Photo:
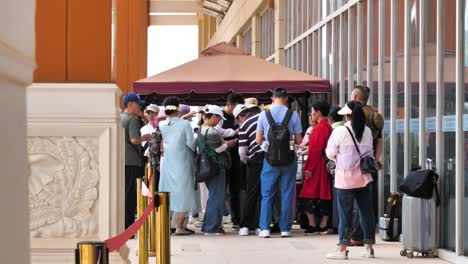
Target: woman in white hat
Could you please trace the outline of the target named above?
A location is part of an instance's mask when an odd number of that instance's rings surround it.
[[[207,105],[204,110],[204,122],[201,128],[200,133],[197,139],[199,143],[202,141],[207,145],[212,153],[210,156],[216,159],[218,166],[218,170],[217,175],[205,181],[205,183],[209,193],[202,231],[206,235],[224,235],[224,231],[221,226],[225,208],[225,193],[226,171],[226,167],[230,161],[230,158],[227,153],[228,148],[236,145],[235,141],[233,140],[225,142],[222,136],[217,131],[215,127],[224,117],[221,108],[215,105]]]
[[[328,254],[326,258],[333,259],[348,259],[348,255],[347,246],[351,244],[352,227],[353,217],[353,205],[356,200],[359,211],[361,224],[362,228],[363,226],[365,247],[361,253],[361,256],[367,258],[375,258],[373,244],[375,244],[375,226],[372,199],[372,175],[361,173],[360,164],[361,157],[373,156],[373,140],[371,131],[366,125],[366,121],[362,107],[360,103],[356,101],[350,101],[337,113],[344,116],[346,121],[345,125],[335,128],[330,136],[326,150],[326,154],[330,160],[336,160],[335,179],[335,187],[337,191],[337,200],[339,216],[339,238],[338,249]]]

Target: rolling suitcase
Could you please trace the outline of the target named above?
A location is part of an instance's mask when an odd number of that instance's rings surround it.
[[[409,258],[413,258],[415,253],[421,253],[423,256],[434,257],[437,246],[437,240],[436,236],[437,230],[437,207],[435,198],[429,199],[418,198],[404,195],[403,199],[402,214],[403,221],[402,224],[402,243],[404,248],[401,252],[401,256],[405,256]]]
[[[428,199],[415,197],[405,194],[402,203],[402,238],[403,250],[401,250],[400,255],[410,258],[414,257],[415,253],[419,253],[424,257],[434,257],[436,248],[438,247],[437,232],[437,208],[439,204],[439,195],[437,187],[437,178],[434,179],[435,183],[432,198]],[[432,166],[432,161],[428,158],[426,166],[428,170],[436,171]]]

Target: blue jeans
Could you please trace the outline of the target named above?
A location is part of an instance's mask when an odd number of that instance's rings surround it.
[[[214,233],[218,231],[221,225],[224,213],[225,207],[225,185],[226,179],[225,168],[218,170],[218,174],[205,182],[207,188],[209,193],[206,210],[204,218],[204,222],[202,228],[202,232],[209,233]]]
[[[369,183],[366,187],[353,189],[336,189],[337,193],[337,200],[339,216],[339,244],[344,245],[348,245],[351,243],[353,222],[353,209],[354,201],[356,201],[359,212],[361,227],[363,228],[364,236],[364,244],[375,244],[375,227],[372,192],[372,183]]]
[[[262,197],[261,201],[260,224],[261,230],[268,230],[272,219],[273,204],[278,184],[280,184],[281,202],[281,209],[279,227],[281,232],[289,231],[292,225],[293,204],[295,183],[297,168],[297,160],[295,159],[290,165],[282,166],[272,166],[265,160],[263,163],[263,168],[261,174],[261,191]]]

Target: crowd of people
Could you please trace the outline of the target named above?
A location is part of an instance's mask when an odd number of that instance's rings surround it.
[[[207,105],[200,111],[191,111],[189,106],[181,104],[177,97],[169,97],[165,99],[162,107],[152,104],[145,104],[136,94],[130,93],[124,97],[125,110],[122,114],[121,123],[125,130],[125,224],[126,228],[134,222],[136,205],[136,179],[144,176],[144,164],[149,161],[154,168],[156,189],[162,192],[169,192],[173,235],[189,235],[196,232],[186,228],[190,218],[200,227],[203,234],[211,236],[224,235],[224,218],[230,214],[233,228],[243,237],[255,232],[261,239],[271,237],[273,226],[277,225],[281,237],[290,237],[293,220],[300,221],[299,213],[303,213],[307,223],[303,226],[305,235],[327,234],[331,228],[336,228],[339,235],[338,249],[326,255],[329,259],[348,259],[347,246],[364,246],[361,257],[374,258],[375,230],[377,207],[377,175],[361,172],[360,162],[363,157],[371,157],[381,166],[383,118],[367,102],[370,92],[368,87],[358,86],[353,89],[350,100],[343,107],[331,106],[325,101],[311,102],[309,125],[304,135],[300,115],[288,107],[289,95],[285,88],[275,88],[270,105],[261,106],[256,98],[243,98],[240,94],[231,93],[224,108],[214,105]],[[198,117],[198,127],[192,127],[191,122]],[[198,176],[205,169],[207,176],[201,180]],[[296,183],[298,171],[300,176],[300,188]],[[200,162],[201,155],[211,162]],[[298,164],[299,156],[305,161]]]

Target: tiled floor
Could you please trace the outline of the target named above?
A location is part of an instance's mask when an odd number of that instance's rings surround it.
[[[172,252],[171,264],[292,264],[331,263],[343,263],[343,261],[335,260],[327,260],[324,255],[334,248],[337,240],[337,235],[315,236],[303,236],[300,230],[294,230],[292,238],[284,238],[274,235],[269,239],[261,239],[253,235],[248,237],[241,237],[229,228],[226,227],[227,235],[219,237],[206,237],[199,233],[195,235],[180,237],[171,237],[171,254]],[[356,263],[420,263],[426,264],[439,263],[449,263],[440,259],[428,259],[420,258],[408,259],[400,256],[401,243],[389,243],[379,241],[375,247],[376,259],[365,259],[360,257],[360,248],[350,248],[349,258],[349,262]],[[128,242],[128,245],[131,249],[130,256],[132,263],[139,263],[136,254],[137,241],[135,239]],[[155,258],[150,258],[150,263],[155,263]],[[191,227],[198,232],[199,229]]]

